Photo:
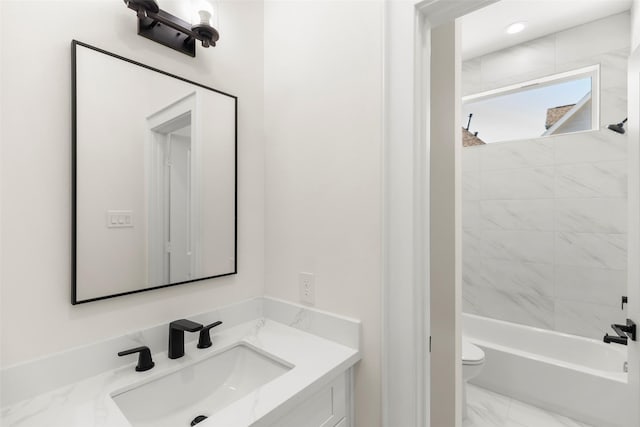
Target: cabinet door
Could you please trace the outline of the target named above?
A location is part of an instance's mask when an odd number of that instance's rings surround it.
[[[346,388],[347,379],[345,375],[341,375],[340,377],[308,399],[303,402],[273,425],[272,427],[333,427],[343,420],[346,414],[347,399]]]

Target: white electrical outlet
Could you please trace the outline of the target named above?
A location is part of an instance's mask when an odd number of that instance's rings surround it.
[[[311,305],[315,305],[315,277],[313,273],[308,273],[300,272],[299,275],[299,280],[300,298],[301,302]]]

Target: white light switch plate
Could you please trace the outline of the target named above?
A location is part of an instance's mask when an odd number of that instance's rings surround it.
[[[133,220],[133,211],[129,210],[108,210],[107,213],[107,228],[130,228],[134,227]]]

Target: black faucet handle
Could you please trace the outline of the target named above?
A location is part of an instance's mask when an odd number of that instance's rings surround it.
[[[195,332],[201,330],[203,327],[203,325],[186,319],[180,319],[170,323],[170,328],[189,332]]]
[[[623,324],[612,324],[611,327],[619,336],[624,337],[629,337],[632,341],[636,341],[637,337],[637,328],[635,322],[629,319],[626,319],[626,324],[622,325]]]
[[[211,347],[212,344],[210,336],[210,330],[215,327],[223,323],[222,321],[217,321],[213,323],[203,327],[200,331],[199,337],[199,341],[197,347],[201,349]]]
[[[138,363],[135,370],[139,372],[146,371],[152,369],[155,365],[152,359],[151,353],[149,347],[145,346],[140,346],[142,347],[138,347],[118,352],[118,356],[122,357],[123,356],[132,354],[139,353]]]

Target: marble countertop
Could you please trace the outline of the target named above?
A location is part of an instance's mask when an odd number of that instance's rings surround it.
[[[197,426],[212,427],[269,426],[306,398],[313,394],[356,363],[361,358],[358,350],[267,318],[259,318],[216,333],[212,331],[212,347],[203,350],[197,349],[195,342],[185,343],[185,356],[175,360],[168,359],[166,352],[154,353],[155,368],[145,372],[135,372],[137,358],[131,355],[132,363],[25,400],[2,409],[2,426],[39,427],[46,426],[63,427],[131,427],[129,423],[110,396],[118,392],[161,377],[220,353],[243,341],[292,365],[292,369],[217,412]]]

